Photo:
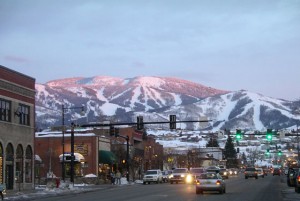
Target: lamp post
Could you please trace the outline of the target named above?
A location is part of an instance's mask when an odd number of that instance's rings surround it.
[[[65,116],[64,116],[66,111],[68,110],[75,109],[81,109],[82,114],[84,111],[84,106],[78,107],[74,107],[66,108],[63,104],[62,106],[62,150],[63,154],[62,163],[62,180],[65,181]]]

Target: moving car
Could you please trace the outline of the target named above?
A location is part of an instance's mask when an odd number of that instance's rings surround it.
[[[228,179],[229,171],[228,173],[227,169],[223,168],[220,168],[219,174],[223,177],[221,178]]]
[[[162,183],[162,174],[161,170],[157,169],[152,169],[154,170],[147,170],[143,178],[143,184],[147,184],[146,183],[150,184],[152,182],[158,183]]]
[[[221,194],[226,193],[226,185],[222,177],[219,173],[209,172],[208,172],[201,174],[196,180],[196,194],[204,193],[202,192],[205,191],[217,191]]]
[[[281,170],[278,168],[274,168],[273,172],[273,176],[276,175],[280,176],[281,174]]]
[[[289,168],[287,175],[287,185],[290,187],[295,187],[296,179],[297,174],[296,174],[299,170],[299,168]]]
[[[193,180],[189,183],[195,183],[197,177],[199,177],[202,173],[206,172],[206,169],[202,167],[193,167],[195,168],[190,168],[190,174],[192,177],[191,179]]]
[[[257,176],[258,177],[262,177],[263,179],[265,175],[263,169],[261,168],[256,168]]]
[[[296,179],[295,180],[295,191],[296,193],[300,193],[300,169],[298,169],[298,170],[295,174],[296,178],[295,176]]]
[[[257,172],[255,167],[247,167],[244,172],[245,178],[246,179],[248,179],[250,177],[254,177],[255,179],[259,179],[258,178]]]
[[[220,168],[216,166],[210,166],[206,168],[206,172],[210,172],[219,173],[220,172]]]
[[[181,182],[185,183],[186,181],[186,177],[188,176],[189,172],[187,168],[176,168],[176,170],[175,168],[169,178],[171,184],[173,184],[175,182],[177,185],[180,181]]]
[[[228,169],[230,170],[228,171],[230,176],[237,175],[238,174],[238,170],[234,168],[230,168],[232,169]]]
[[[162,178],[163,182],[169,182],[169,177],[172,172],[171,170],[164,170],[166,171],[162,171]]]

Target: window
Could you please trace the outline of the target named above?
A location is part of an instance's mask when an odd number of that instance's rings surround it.
[[[18,115],[19,113],[18,117],[19,115],[19,123],[23,125],[30,125],[30,107],[26,105],[20,104],[19,103]]]
[[[11,102],[3,99],[0,99],[0,121],[5,121],[10,122],[11,120]]]

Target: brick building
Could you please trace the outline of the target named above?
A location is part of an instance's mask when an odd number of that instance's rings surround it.
[[[110,136],[108,129],[97,128],[75,129],[74,134],[75,138],[74,142],[75,164],[74,170],[75,178],[75,182],[87,174],[94,174],[99,178],[104,180],[107,179],[110,172],[118,170],[125,174],[127,171],[127,146],[129,149],[130,160],[129,161],[130,167],[129,171],[131,180],[139,179],[144,171],[148,169],[147,163],[151,163],[153,168],[157,168],[162,167],[163,162],[162,159],[163,147],[157,143],[152,137],[145,138],[142,133],[137,131],[131,127],[119,128],[119,133],[121,137]],[[53,174],[53,177],[62,177],[62,131],[54,131],[52,132],[40,132],[36,133],[35,146],[36,153],[40,159],[40,164],[37,163],[36,171],[37,183],[43,178],[49,177],[49,173]],[[65,172],[66,180],[70,179],[70,160],[67,158],[71,151],[70,130],[66,130],[65,135]],[[148,146],[152,147],[151,153],[147,152],[147,156],[145,150]],[[128,135],[128,147],[126,138]]]
[[[35,79],[0,65],[0,182],[5,184],[7,189],[16,189],[20,190],[25,189],[32,189],[34,186],[34,139],[35,117]]]

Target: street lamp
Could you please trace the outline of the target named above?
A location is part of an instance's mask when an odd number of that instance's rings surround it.
[[[63,154],[62,163],[62,180],[65,181],[65,116],[64,116],[66,111],[68,110],[77,109],[81,109],[81,114],[85,113],[84,112],[84,106],[78,107],[74,107],[66,108],[63,104],[62,106],[62,150]]]

